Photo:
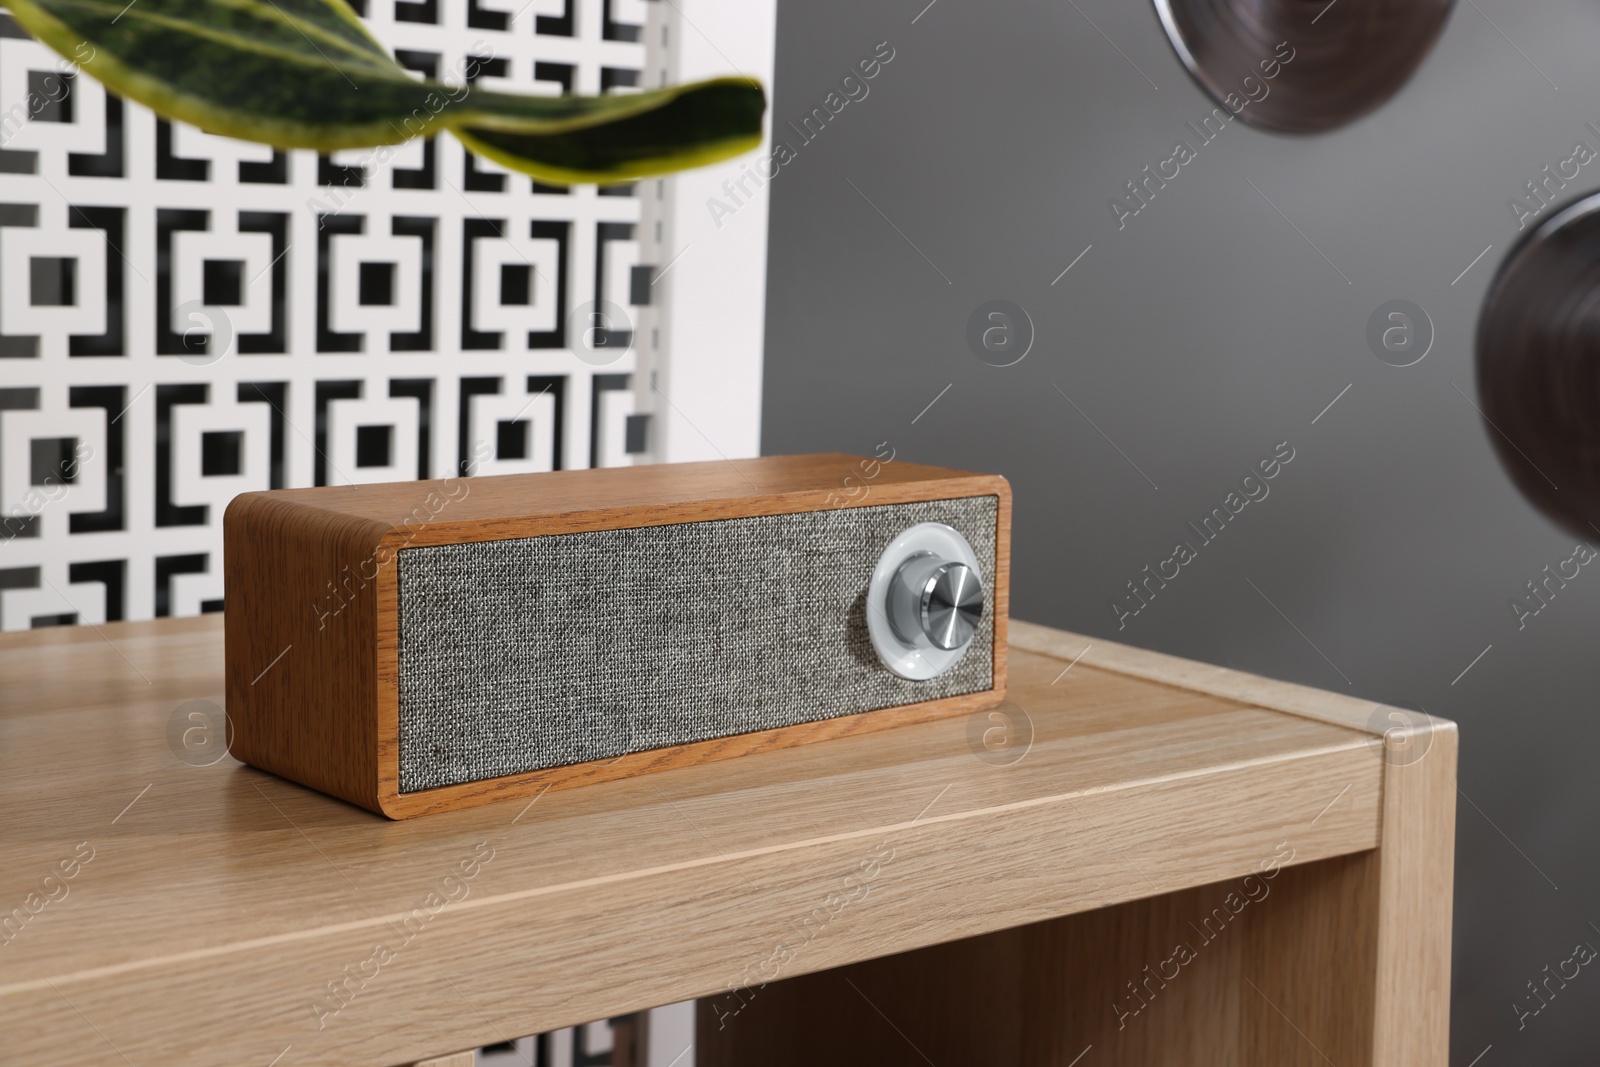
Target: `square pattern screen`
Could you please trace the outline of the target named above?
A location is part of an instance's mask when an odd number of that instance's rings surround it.
[[[633,397],[640,347],[658,336],[650,302],[666,182],[552,188],[473,156],[448,134],[390,147],[319,154],[240,142],[167,121],[106,91],[0,14],[0,630],[202,613],[222,608],[221,517],[230,498],[245,490],[631,464],[646,445]],[[407,70],[451,84],[542,93],[624,93],[661,80],[671,13],[659,0],[367,0],[356,10]],[[596,306],[608,309],[605,327],[620,356],[582,359],[569,346]]]

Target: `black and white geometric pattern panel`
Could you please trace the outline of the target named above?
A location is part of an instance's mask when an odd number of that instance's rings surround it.
[[[653,180],[626,187],[548,187],[474,157],[448,136],[324,156],[239,142],[168,122],[107,92],[0,14],[0,630],[193,614],[222,607],[221,516],[234,494],[257,489],[628,464],[649,459],[649,427],[635,400],[661,358],[653,268],[669,261],[661,225],[669,183]],[[553,94],[625,92],[669,78],[665,48],[676,10],[660,0],[368,0],[353,5],[406,68],[467,92],[482,85]]]

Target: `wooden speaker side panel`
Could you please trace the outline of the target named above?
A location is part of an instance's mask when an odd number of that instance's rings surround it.
[[[373,552],[386,530],[377,524],[255,493],[237,496],[224,515],[224,546],[227,713],[233,730],[232,755],[248,764],[377,811],[375,581],[382,571]]]
[[[1005,697],[1007,686],[1007,657],[1009,645],[1009,616],[1012,508],[1012,492],[1008,480],[994,475],[992,490],[997,499],[995,558],[995,572],[990,581],[989,608],[993,613],[994,625],[993,672],[994,698],[996,704]]]

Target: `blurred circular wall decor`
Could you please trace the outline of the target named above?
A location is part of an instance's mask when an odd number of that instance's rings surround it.
[[[1153,0],[1157,13],[1177,56],[1201,87],[1231,114],[1261,128],[1288,133],[1319,133],[1343,126],[1383,104],[1404,85],[1431,49],[1454,4],[1454,0]]]
[[[1476,341],[1477,387],[1487,433],[1513,483],[1530,502],[1567,531],[1587,541],[1600,536],[1600,193],[1569,203],[1517,242],[1502,261],[1481,308]]]

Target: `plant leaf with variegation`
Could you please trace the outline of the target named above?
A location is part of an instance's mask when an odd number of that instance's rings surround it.
[[[107,0],[1,0],[28,31],[115,91],[161,114],[215,134],[317,152],[396,143],[449,128],[471,149],[513,169],[553,183],[613,182],[710,163],[758,145],[765,100],[759,82],[736,76],[647,92],[608,96],[525,96],[417,79],[396,63],[341,0]]]

